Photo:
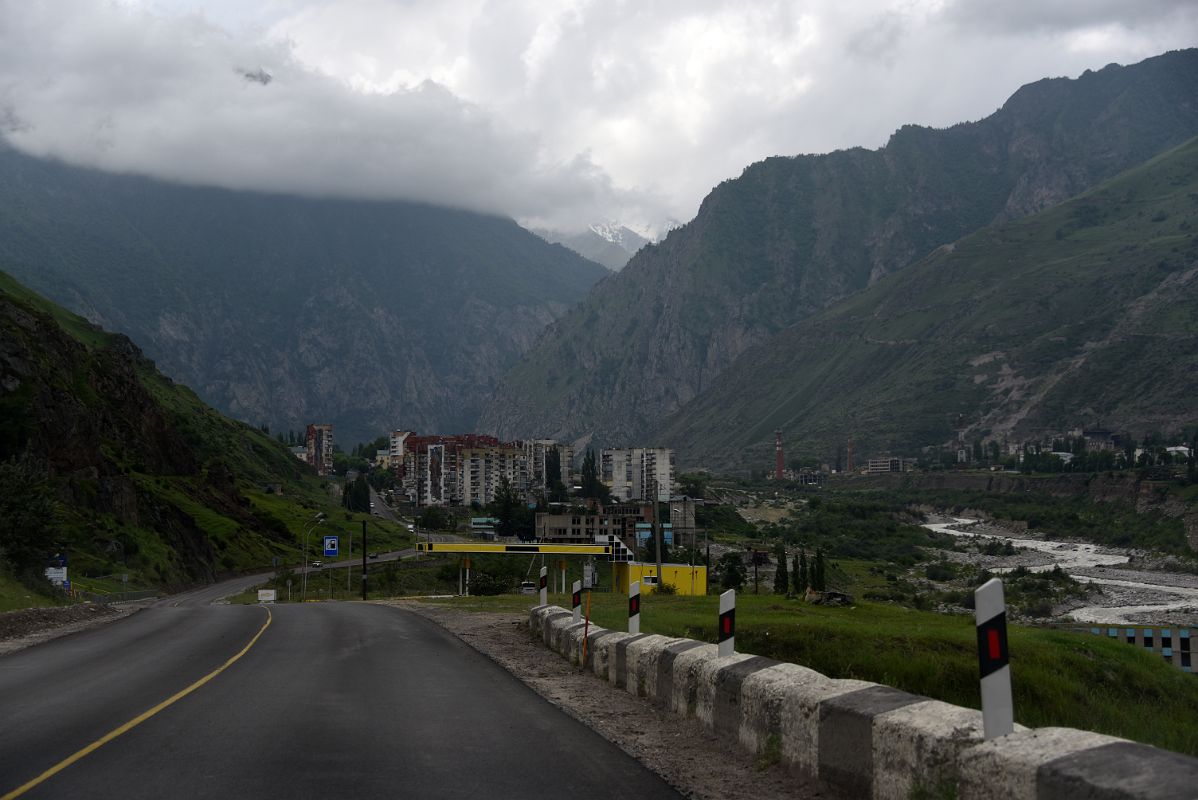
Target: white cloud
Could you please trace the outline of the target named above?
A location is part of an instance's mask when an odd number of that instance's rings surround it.
[[[1050,75],[1071,75],[1115,61],[1126,63],[1194,42],[1198,19],[1192,3],[1153,0],[1132,4],[1110,0],[1011,1],[805,0],[740,3],[729,0],[540,2],[536,0],[272,0],[254,5],[224,0],[131,0],[124,5],[0,0],[0,114],[18,147],[106,168],[241,188],[416,199],[508,214],[531,224],[566,227],[608,217],[651,226],[667,218],[688,219],[713,185],[766,156],[882,144],[894,129],[908,122],[941,126],[990,114],[1021,84]],[[273,77],[266,85],[242,77],[261,68]]]

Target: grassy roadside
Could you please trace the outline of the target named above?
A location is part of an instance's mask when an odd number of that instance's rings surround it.
[[[738,597],[737,650],[807,666],[831,677],[873,681],[962,706],[979,707],[975,630],[972,618],[919,611],[884,604],[862,603],[850,608],[819,607],[768,595]],[[1198,727],[1192,723],[1198,711],[1198,680],[1135,647],[1082,634],[1015,626],[1009,631],[1017,722],[1033,727],[1064,726],[1110,734],[1198,756]],[[718,597],[649,597],[643,603],[641,631],[714,641]],[[436,600],[465,610],[526,612],[532,604],[529,597],[507,596]],[[619,630],[625,625],[626,599],[609,593],[592,594],[592,620],[599,625]],[[556,594],[549,602],[568,606],[568,597]]]
[[[35,607],[45,607],[63,605],[65,601],[57,602],[55,598],[48,597],[35,592],[6,574],[0,573],[0,612],[10,611]]]

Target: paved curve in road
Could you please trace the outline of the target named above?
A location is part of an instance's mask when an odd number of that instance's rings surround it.
[[[27,798],[248,797],[328,798],[678,797],[664,782],[594,732],[557,710],[486,658],[426,619],[398,608],[357,602],[282,605],[265,607],[205,604],[213,593],[228,592],[227,584],[144,610],[118,622],[0,657],[0,798],[225,665],[221,673],[20,795]]]

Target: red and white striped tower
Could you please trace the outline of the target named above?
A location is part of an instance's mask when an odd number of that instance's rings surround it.
[[[775,480],[783,480],[784,460],[782,442],[782,431],[776,428],[775,433],[776,440],[775,443]]]

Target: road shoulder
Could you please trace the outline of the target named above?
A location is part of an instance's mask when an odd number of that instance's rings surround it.
[[[592,674],[580,671],[529,637],[526,618],[508,613],[472,612],[408,600],[386,601],[436,622],[511,673],[553,705],[592,729],[652,770],[686,797],[707,800],[770,800],[774,798],[834,798],[825,790],[820,790],[810,778],[790,773],[781,764],[761,765],[755,757],[706,730],[697,720],[680,718],[646,700],[616,689]]]
[[[112,622],[128,616],[141,608],[142,604],[105,605],[100,604],[83,604],[70,606],[25,609],[0,613],[0,656]]]

